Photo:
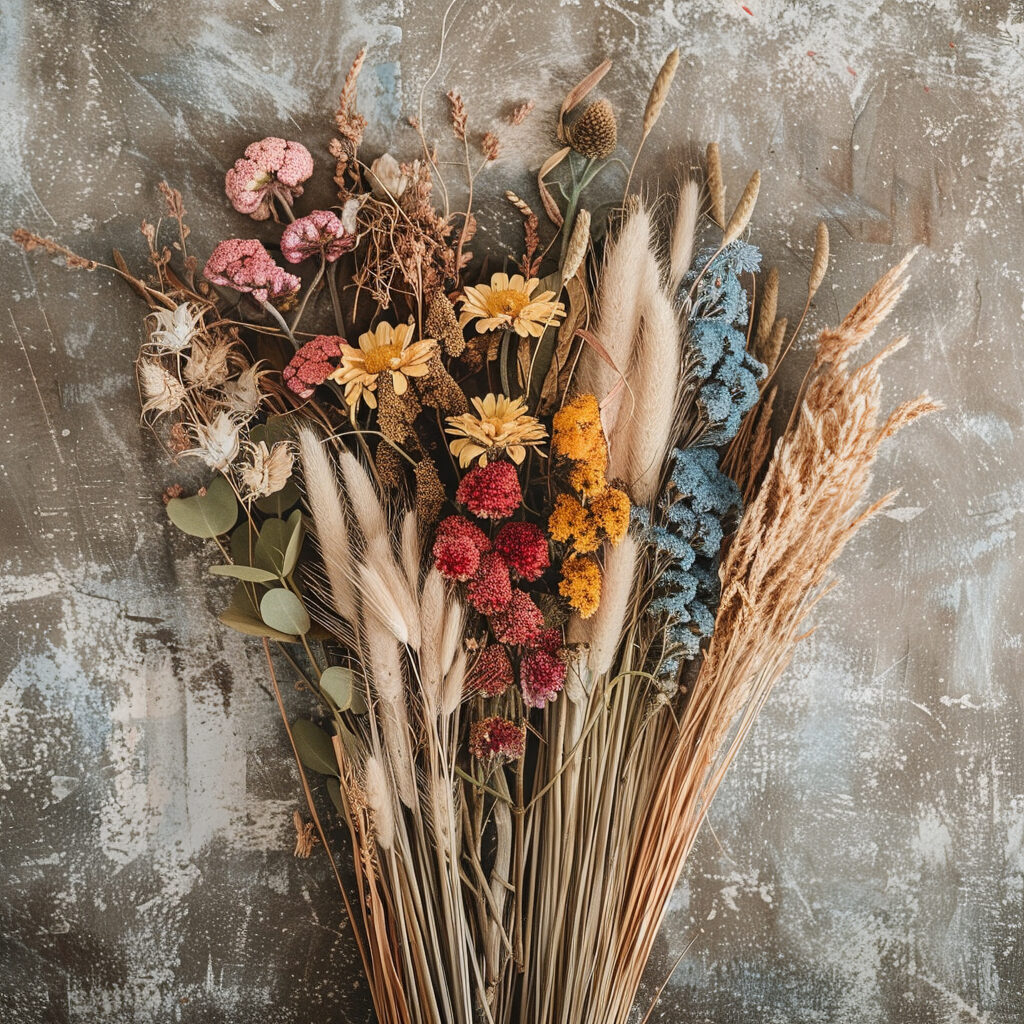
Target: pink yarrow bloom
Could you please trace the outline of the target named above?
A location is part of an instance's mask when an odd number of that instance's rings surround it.
[[[229,239],[219,243],[204,267],[204,275],[211,283],[232,288],[237,291],[252,294],[256,302],[265,303],[272,299],[281,298],[296,292],[302,283],[298,277],[288,273],[276,264],[260,241],[252,239]]]
[[[319,335],[300,347],[282,372],[282,376],[288,388],[304,399],[313,396],[316,387],[322,384],[336,367],[336,361],[341,355],[340,345],[344,343],[344,339],[338,336]]]
[[[341,218],[330,210],[318,210],[296,220],[285,228],[281,238],[281,251],[285,259],[294,264],[319,255],[328,262],[333,262],[354,248],[357,240],[355,218],[355,210],[349,211],[351,202],[347,203]],[[359,201],[354,201],[357,210]]]
[[[257,220],[266,220],[273,214],[272,201],[275,196],[288,206],[303,192],[302,184],[312,175],[314,167],[312,157],[308,150],[299,143],[274,137],[269,137],[249,145],[225,176],[225,192],[236,210]]]

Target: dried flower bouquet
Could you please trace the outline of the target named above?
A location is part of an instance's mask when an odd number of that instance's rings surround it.
[[[315,159],[301,143],[272,137],[252,143],[226,173],[225,190],[237,212],[269,227],[216,245],[199,273],[180,194],[164,184],[165,218],[143,227],[152,266],[136,277],[117,253],[113,268],[149,306],[137,369],[144,418],[175,459],[195,458],[215,475],[196,495],[169,487],[165,509],[176,527],[217,547],[212,574],[235,582],[220,621],[261,640],[311,821],[296,813],[297,856],[325,847],[360,952],[373,1004],[381,1022],[626,1022],[674,885],[725,772],[793,652],[846,542],[889,498],[865,504],[872,465],[882,441],[936,405],[924,394],[885,414],[880,401],[882,360],[899,341],[858,366],[853,361],[906,287],[905,262],[887,273],[837,327],[823,330],[785,429],[774,432],[775,374],[794,342],[829,263],[828,231],[819,225],[805,305],[794,330],[778,314],[779,278],[746,237],[761,181],[755,172],[730,212],[717,145],[707,147],[705,178],[679,184],[670,225],[626,184],[623,203],[604,218],[590,209],[588,187],[599,173],[616,174],[620,126],[607,100],[587,101],[611,66],[606,61],[569,93],[557,117],[558,148],[537,173],[540,213],[512,191],[505,196],[523,218],[524,250],[513,264],[492,254],[487,272],[467,248],[474,234],[473,180],[499,157],[498,130],[475,135],[463,99],[449,92],[452,141],[466,161],[466,198],[457,204],[418,122],[419,156],[360,158],[365,121],[355,107],[361,52],[344,82],[331,149],[338,205],[299,213]],[[642,146],[663,108],[679,59],[671,53],[656,80],[636,134]],[[309,697],[309,716],[289,721],[277,679],[283,669]],[[22,230],[15,238],[90,271],[100,265]],[[526,103],[510,114],[510,131],[532,112]]]

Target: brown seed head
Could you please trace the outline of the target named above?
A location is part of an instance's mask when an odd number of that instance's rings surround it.
[[[617,144],[617,124],[613,108],[607,100],[602,99],[588,105],[581,115],[566,130],[567,139],[572,148],[583,155],[595,159],[605,159],[613,153]]]
[[[822,283],[827,272],[830,254],[829,233],[825,221],[820,221],[817,226],[815,247],[809,279],[809,300],[813,298]]]
[[[739,237],[746,228],[750,220],[757,200],[760,183],[760,171],[755,171],[748,182],[734,211],[725,230],[722,245],[727,245]]]
[[[679,61],[679,50],[677,46],[666,58],[653,84],[644,113],[642,132],[643,137],[647,136],[659,117],[665,102],[677,69]]]
[[[711,209],[711,216],[715,223],[724,228],[725,224],[725,192],[719,147],[717,142],[708,143],[706,152],[707,174],[707,184]]]

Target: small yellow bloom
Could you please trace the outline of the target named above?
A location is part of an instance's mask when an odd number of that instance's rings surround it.
[[[556,292],[545,291],[535,296],[532,294],[540,282],[535,278],[526,279],[518,274],[511,276],[500,272],[492,275],[490,285],[466,286],[459,321],[461,327],[476,319],[476,331],[481,334],[500,328],[512,329],[521,337],[541,337],[547,326],[557,324],[565,314],[564,304],[553,301]]]
[[[451,453],[457,457],[464,468],[478,458],[480,466],[487,466],[488,459],[503,451],[515,464],[522,464],[528,447],[535,447],[543,442],[547,435],[546,429],[537,419],[526,412],[526,402],[522,399],[510,399],[503,395],[488,394],[484,398],[472,397],[472,403],[477,412],[448,417],[447,432],[457,437],[450,444]]]
[[[554,507],[548,519],[548,530],[554,540],[560,543],[570,543],[576,552],[592,552],[597,550],[601,541],[598,522],[590,512],[575,497],[561,492],[556,498]]]
[[[329,377],[343,385],[345,401],[355,408],[362,399],[372,408],[377,407],[375,393],[379,375],[389,371],[395,392],[399,396],[404,395],[408,387],[408,378],[426,376],[429,371],[429,362],[437,347],[436,342],[428,338],[410,344],[414,329],[410,324],[391,325],[382,321],[374,330],[360,335],[358,348],[345,344],[341,345],[341,363]]]
[[[562,565],[562,579],[559,585],[559,591],[568,601],[571,606],[578,611],[582,620],[589,617],[599,608],[602,580],[600,567],[596,559],[588,555],[573,555],[565,560]]]
[[[607,447],[600,419],[599,406],[594,394],[582,394],[567,404],[553,416],[552,448],[556,453],[574,462],[588,462],[603,470],[607,463]]]
[[[589,510],[594,520],[613,545],[617,545],[625,535],[629,527],[631,504],[629,498],[622,490],[609,487],[590,503]]]

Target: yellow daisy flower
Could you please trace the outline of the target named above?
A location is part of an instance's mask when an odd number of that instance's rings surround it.
[[[477,412],[448,417],[448,432],[458,437],[450,443],[450,449],[464,468],[478,458],[480,466],[486,466],[489,458],[503,450],[515,464],[522,464],[528,447],[536,447],[547,437],[546,429],[537,419],[526,412],[526,402],[522,399],[510,399],[503,395],[488,394],[484,398],[472,397],[472,403]]]
[[[541,337],[546,327],[558,323],[566,313],[562,302],[552,302],[556,292],[545,291],[535,296],[531,295],[540,282],[535,278],[526,279],[517,273],[511,277],[504,273],[494,273],[489,284],[466,286],[459,321],[461,327],[476,319],[476,332],[482,334],[498,328],[511,328],[521,337]]]
[[[372,331],[363,334],[359,337],[358,348],[345,344],[341,345],[341,363],[329,377],[343,385],[345,401],[351,406],[356,407],[361,399],[373,409],[378,404],[374,395],[380,373],[390,372],[395,393],[400,396],[406,393],[409,377],[423,377],[429,373],[429,360],[436,350],[436,341],[427,338],[410,344],[414,331],[413,326],[408,324],[393,325],[383,322]]]

